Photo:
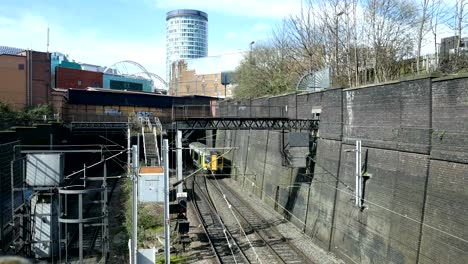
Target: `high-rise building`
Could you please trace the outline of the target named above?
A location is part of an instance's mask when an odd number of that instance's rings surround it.
[[[182,59],[190,59],[203,57],[207,56],[208,50],[208,15],[204,12],[196,10],[184,9],[169,11],[166,17],[166,80],[169,84],[171,75],[171,64],[176,61]]]

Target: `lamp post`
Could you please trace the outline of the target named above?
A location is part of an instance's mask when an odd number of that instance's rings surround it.
[[[250,49],[249,58],[251,64],[253,64],[252,61],[252,55],[253,45],[255,42],[256,41],[251,41],[249,45],[250,45]]]
[[[343,15],[345,13],[342,11],[336,14],[335,15],[335,65],[335,76],[338,76],[338,40],[339,20],[339,16]]]

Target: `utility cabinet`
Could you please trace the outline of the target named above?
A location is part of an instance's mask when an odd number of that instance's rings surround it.
[[[159,166],[148,166],[146,167],[141,167],[139,174],[138,181],[138,191],[139,201],[144,202],[164,202],[164,177],[163,168]]]
[[[62,154],[52,153],[54,154],[27,154],[26,158],[27,162],[26,169],[26,183],[31,186],[41,186],[50,187],[57,186],[61,185],[63,181],[64,163],[64,155]]]

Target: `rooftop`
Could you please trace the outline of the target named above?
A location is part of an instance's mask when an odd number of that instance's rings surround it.
[[[172,18],[178,17],[181,16],[198,16],[202,18],[207,21],[208,21],[208,14],[204,12],[198,10],[188,9],[177,9],[179,10],[175,10],[167,12],[166,17],[166,21]]]
[[[24,49],[14,47],[4,46],[0,46],[0,54],[12,55],[16,55],[22,52]]]

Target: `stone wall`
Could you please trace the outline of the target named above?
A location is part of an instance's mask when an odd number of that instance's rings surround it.
[[[308,119],[313,117],[313,113],[320,112],[320,127],[313,173],[283,166],[281,131],[223,131],[218,137],[216,143],[218,147],[235,147],[227,157],[232,163],[232,177],[242,183],[244,191],[256,195],[310,236],[323,248],[334,253],[348,263],[468,263],[468,160],[468,78],[455,78],[437,79],[426,78],[351,89],[335,89],[313,93],[255,99],[242,104],[280,106],[286,106],[288,118]],[[363,170],[372,176],[364,183],[364,209],[354,206],[355,172],[355,153],[346,150],[354,149],[355,140],[362,140],[362,152]]]

